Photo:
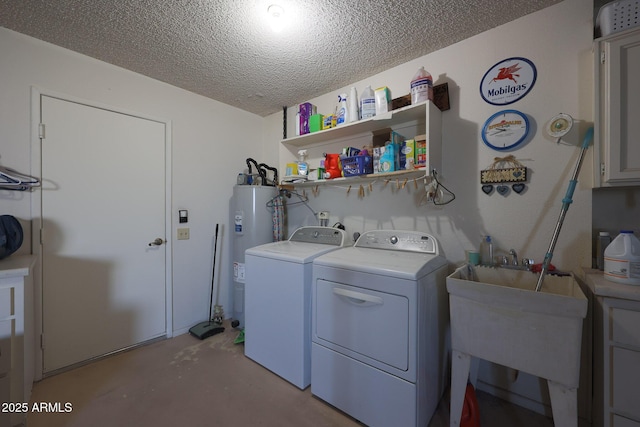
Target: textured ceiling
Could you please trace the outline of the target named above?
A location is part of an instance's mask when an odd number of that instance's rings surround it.
[[[312,0],[0,0],[0,26],[25,34],[136,72],[259,115],[264,116],[339,88],[400,64],[440,49],[517,18],[557,3],[562,0]],[[273,33],[264,16],[271,3],[282,5],[290,25],[279,33]]]

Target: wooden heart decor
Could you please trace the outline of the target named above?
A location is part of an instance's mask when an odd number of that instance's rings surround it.
[[[486,194],[488,195],[493,191],[494,187],[493,185],[487,184],[482,186],[482,191]]]
[[[504,196],[507,195],[508,191],[509,191],[509,187],[505,185],[498,185],[496,189],[499,194]]]
[[[481,170],[480,179],[482,191],[489,196],[494,191],[494,184],[498,184],[495,188],[498,194],[505,196],[509,195],[511,188],[516,194],[521,194],[526,188],[525,183],[528,177],[527,168],[520,163],[512,154],[503,158],[498,157],[494,158],[494,162],[486,170]],[[514,183],[510,187],[506,184]]]
[[[519,183],[517,184],[513,184],[512,187],[513,191],[519,194],[523,192],[521,191],[524,191],[526,187],[525,184]]]

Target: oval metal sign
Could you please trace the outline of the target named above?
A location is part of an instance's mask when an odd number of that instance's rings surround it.
[[[507,105],[516,102],[527,94],[533,87],[537,78],[537,71],[535,66],[530,60],[520,57],[513,57],[501,61],[496,64],[487,71],[483,77],[480,84],[480,92],[483,99],[488,103],[494,105]]]

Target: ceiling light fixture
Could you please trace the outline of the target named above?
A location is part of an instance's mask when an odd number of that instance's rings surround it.
[[[280,5],[273,4],[268,7],[267,13],[271,28],[275,32],[280,32],[284,27],[285,21],[284,10]]]

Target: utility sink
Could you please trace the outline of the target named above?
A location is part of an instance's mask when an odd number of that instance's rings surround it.
[[[527,271],[465,265],[459,268],[446,278],[450,301],[452,361],[451,410],[450,426],[459,426],[461,411],[472,358],[483,359],[543,378],[548,382],[555,425],[565,427],[577,427],[577,391],[579,380],[582,325],[587,312],[588,301],[573,276],[546,275],[540,292],[535,292],[538,274]]]

